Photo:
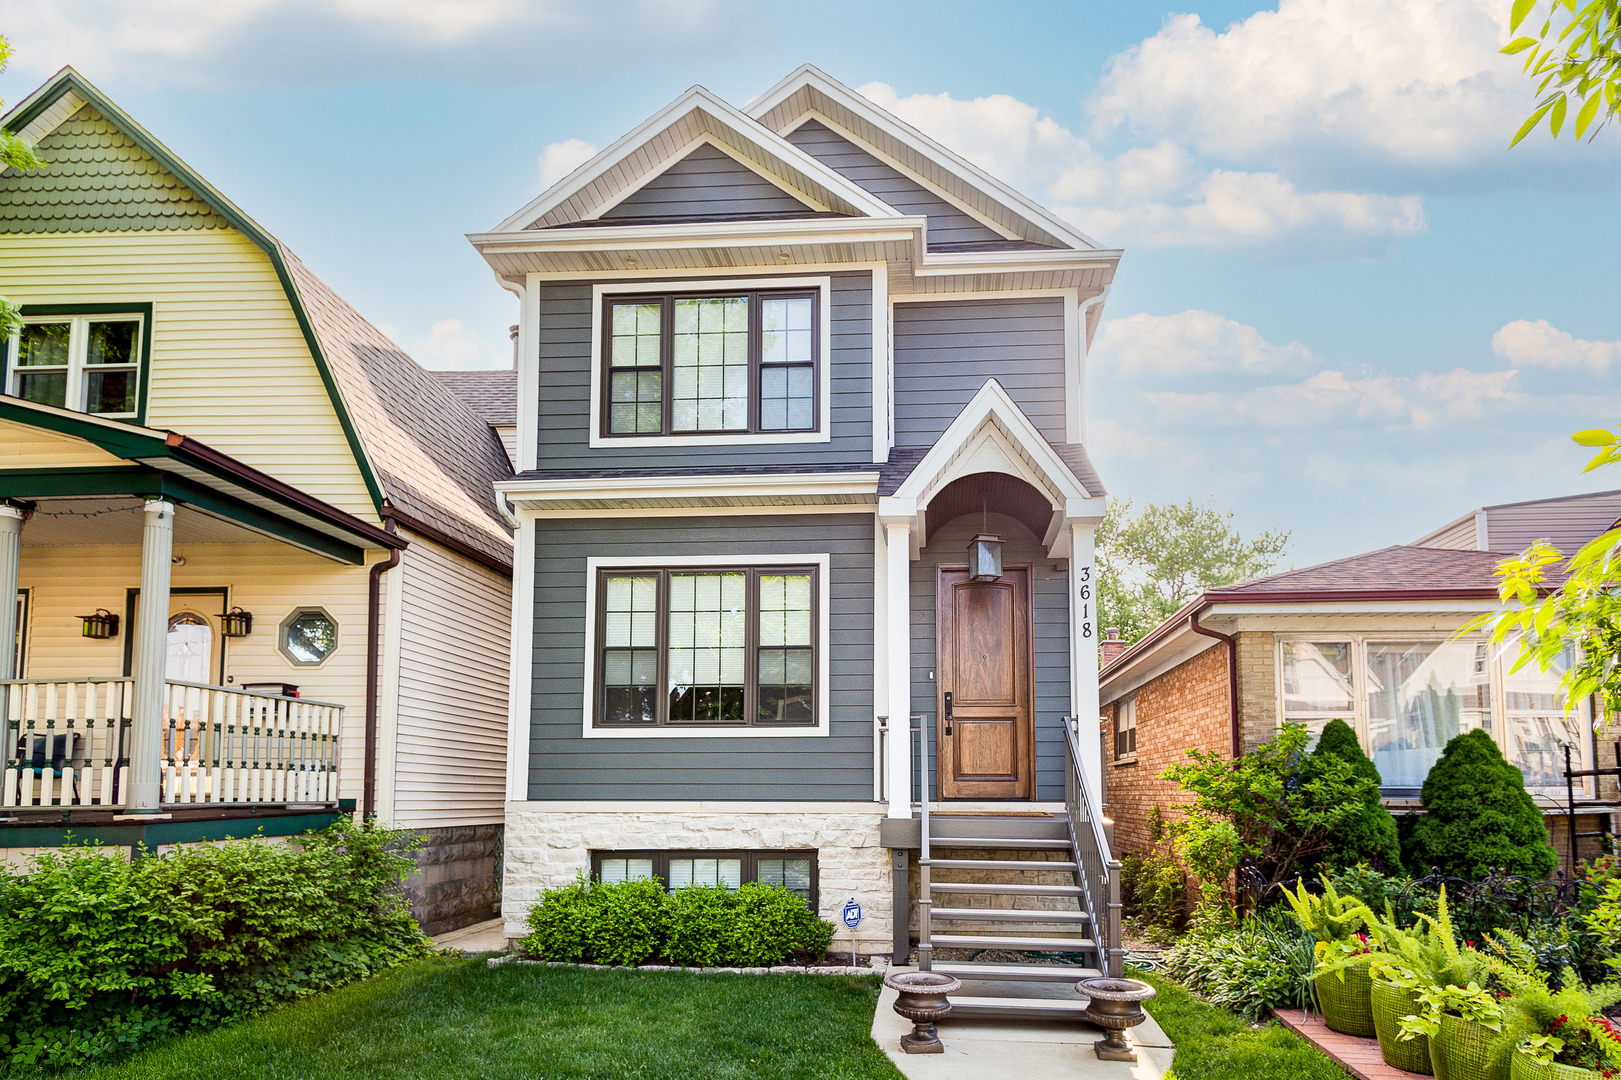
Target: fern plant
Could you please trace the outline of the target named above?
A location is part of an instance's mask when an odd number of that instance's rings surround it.
[[[1321,894],[1313,894],[1307,891],[1303,880],[1297,879],[1297,889],[1293,893],[1285,886],[1279,886],[1301,926],[1315,937],[1319,943],[1330,944],[1350,937],[1367,924],[1375,916],[1365,903],[1353,896],[1339,894],[1331,881],[1323,880]]]
[[[1621,1045],[1610,1022],[1601,1015],[1605,1008],[1621,1001],[1621,984],[1611,982],[1590,988],[1583,985],[1574,969],[1565,968],[1559,989],[1551,987],[1549,977],[1536,966],[1534,949],[1512,931],[1500,930],[1491,935],[1491,973],[1510,996],[1503,1000],[1502,1033],[1489,1049],[1494,1064],[1504,1061],[1516,1046],[1541,1062],[1602,1070],[1606,1072],[1621,1067]]]
[[[1421,1008],[1417,1013],[1400,1017],[1399,1037],[1406,1041],[1421,1035],[1433,1035],[1438,1029],[1442,1013],[1450,1011],[1474,1018],[1494,1020],[1483,989],[1491,970],[1489,957],[1470,947],[1459,947],[1443,885],[1438,894],[1436,914],[1416,913],[1419,923],[1408,930],[1399,926],[1388,904],[1385,918],[1372,920],[1369,927],[1383,949],[1370,963],[1370,975],[1379,982],[1415,992]]]

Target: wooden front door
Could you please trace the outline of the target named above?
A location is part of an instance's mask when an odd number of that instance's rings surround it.
[[[1032,677],[1029,567],[1005,567],[1002,577],[995,582],[971,582],[965,566],[940,566],[937,587],[937,700],[938,778],[940,798],[1033,798]]]

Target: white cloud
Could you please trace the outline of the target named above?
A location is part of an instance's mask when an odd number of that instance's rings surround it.
[[[562,142],[547,144],[536,161],[541,189],[548,188],[594,156],[599,149],[596,145],[577,138],[571,138]]]
[[[232,87],[243,85],[333,83],[380,78],[434,77],[509,82],[545,82],[603,73],[663,56],[718,57],[737,50],[759,35],[759,19],[748,0],[628,0],[612,4],[582,4],[561,0],[78,0],[71,4],[0,0],[0,21],[16,50],[16,70],[42,76],[69,62],[93,80],[123,77],[150,82]]]
[[[1225,374],[1266,375],[1312,371],[1321,364],[1306,346],[1296,341],[1281,346],[1269,343],[1256,328],[1207,311],[1190,310],[1162,317],[1140,312],[1125,318],[1107,320],[1100,326],[1088,358],[1089,367],[1110,367],[1123,378]]]
[[[1302,155],[1326,146],[1370,150],[1393,159],[1428,165],[1450,163],[1490,150],[1500,152],[1526,112],[1532,96],[1517,59],[1497,53],[1507,38],[1508,5],[1497,0],[1280,0],[1277,11],[1260,11],[1217,32],[1191,14],[1168,16],[1158,33],[1111,59],[1094,102],[1099,123],[1166,135],[1209,153],[1242,158],[1258,155]]]
[[[1392,196],[1344,191],[1303,191],[1277,173],[1203,169],[1184,148],[1171,141],[1133,149],[1111,158],[1031,105],[1004,94],[963,101],[944,93],[901,96],[887,84],[871,83],[859,88],[862,94],[1014,186],[1042,193],[1056,212],[1107,243],[1303,251],[1319,256],[1378,253],[1392,238],[1420,233],[1427,227],[1422,201],[1417,195]]]
[[[1621,341],[1590,341],[1576,338],[1568,332],[1558,329],[1545,320],[1515,320],[1504,325],[1492,338],[1493,352],[1514,364],[1557,370],[1587,369],[1595,373],[1606,373],[1612,364],[1621,359]]]
[[[441,370],[470,370],[511,367],[512,359],[510,342],[497,340],[480,334],[456,318],[435,321],[426,338],[418,338],[407,352],[425,368]],[[382,326],[382,331],[397,343],[401,336],[394,326]]]

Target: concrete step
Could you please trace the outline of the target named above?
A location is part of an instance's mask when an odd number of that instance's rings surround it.
[[[935,948],[995,949],[1019,951],[1062,952],[1084,952],[1097,950],[1096,942],[1089,938],[1045,937],[1035,936],[1006,936],[977,934],[931,933],[931,942]]]
[[[944,882],[931,880],[931,892],[935,894],[951,893],[958,894],[1028,896],[1033,895],[1083,897],[1085,892],[1081,887],[1073,885],[1013,884],[973,882]]]
[[[1086,912],[1067,910],[1042,910],[983,908],[957,908],[935,907],[931,906],[931,918],[936,921],[945,920],[993,921],[1006,922],[1010,921],[1040,923],[1088,923],[1090,916]]]
[[[958,850],[1048,850],[1070,851],[1071,845],[1068,838],[992,837],[970,837],[948,838],[931,835],[931,848]]]
[[[1076,862],[1065,860],[987,860],[965,859],[930,859],[930,866],[934,869],[976,869],[1014,872],[1029,871],[1066,872],[1074,873],[1077,869]]]
[[[1048,998],[992,997],[951,995],[951,1013],[939,1022],[946,1025],[954,1019],[1008,1018],[1024,1020],[1049,1020],[1072,1021],[1089,1024],[1084,1014],[1088,1000],[1077,995],[1074,1001]]]
[[[963,961],[949,961],[935,960],[932,965],[932,971],[949,974],[965,982],[988,981],[1064,984],[1072,987],[1082,979],[1101,976],[1100,970],[1091,966],[1052,964],[1000,964]]]

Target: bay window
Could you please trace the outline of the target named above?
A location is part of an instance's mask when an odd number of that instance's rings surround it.
[[[1484,641],[1416,641],[1369,642],[1366,646],[1367,735],[1372,757],[1386,787],[1419,788],[1451,737],[1478,728],[1492,729],[1490,678]]]
[[[5,393],[28,401],[113,418],[138,418],[145,316],[141,313],[45,314],[25,308],[24,323],[5,344]]]

